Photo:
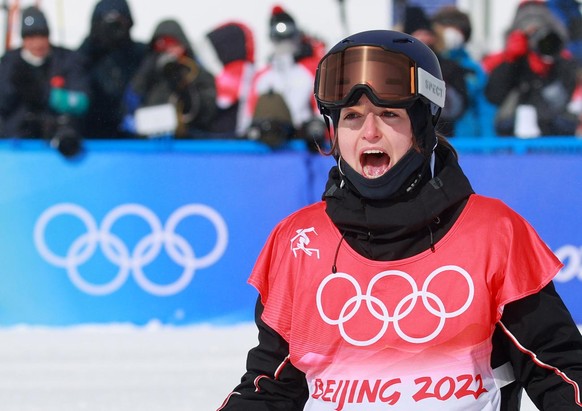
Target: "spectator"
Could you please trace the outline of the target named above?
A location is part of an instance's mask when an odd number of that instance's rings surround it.
[[[438,38],[433,28],[430,20],[423,8],[419,6],[406,6],[404,18],[403,31],[418,39],[430,47],[437,56],[439,60],[447,88],[446,99],[447,99],[440,118],[438,127],[440,132],[447,137],[451,137],[455,135],[456,122],[463,116],[469,104],[469,100],[465,78],[467,70],[453,60],[442,55],[437,49]]]
[[[61,149],[71,149],[73,155],[79,147],[80,138],[79,129],[79,120],[86,112],[88,104],[88,81],[81,68],[78,54],[71,50],[51,44],[49,26],[45,16],[41,10],[35,7],[30,7],[23,10],[21,27],[22,47],[6,52],[0,62],[0,103],[1,137],[40,138],[51,140]],[[59,143],[65,141],[72,144],[67,148]]]
[[[301,36],[298,50],[295,54],[295,60],[307,68],[315,77],[317,66],[320,60],[325,54],[327,50],[325,43],[320,39],[301,31]]]
[[[177,121],[172,131],[176,138],[188,138],[206,136],[216,113],[216,89],[214,78],[199,62],[181,26],[174,20],[170,19],[161,21],[155,29],[149,45],[149,49],[136,74],[131,81],[126,94],[125,100],[126,110],[130,117],[135,115],[137,110],[146,107],[163,106],[171,106],[170,113]],[[135,117],[137,129],[132,129],[130,121],[126,123],[129,131],[140,134],[140,125]]]
[[[455,136],[472,137],[489,137],[494,135],[494,129],[492,120],[496,108],[485,98],[484,91],[487,80],[487,76],[480,62],[474,59],[467,50],[467,45],[471,39],[472,25],[468,14],[460,10],[455,6],[444,6],[432,16],[432,25],[437,38],[435,48],[442,57],[452,60],[465,69],[464,76],[468,97],[466,111],[455,121]]]
[[[249,125],[245,122],[244,112],[251,85],[252,78],[255,72],[255,45],[253,33],[247,25],[239,22],[232,21],[220,25],[206,34],[198,50],[205,65],[215,77],[217,96],[217,111],[215,120],[211,124],[210,131],[230,138],[244,136]]]
[[[523,138],[558,135],[574,135],[577,127],[577,117],[568,111],[568,105],[572,98],[576,85],[576,62],[564,48],[567,41],[566,29],[552,13],[544,2],[534,1],[523,1],[518,7],[507,37],[504,50],[486,57],[483,63],[489,75],[485,91],[486,96],[497,108],[495,119],[495,128],[498,135],[505,136],[515,136]]]
[[[547,4],[549,8],[554,14],[563,23],[567,30],[568,34],[568,40],[566,46],[569,52],[570,51],[577,62],[579,67],[582,65],[582,13],[580,9],[580,5],[578,0],[547,0]]]
[[[119,128],[123,117],[122,104],[124,92],[130,80],[135,74],[147,50],[147,45],[133,40],[129,34],[134,21],[126,0],[100,0],[96,5],[92,13],[90,33],[80,46],[79,51],[83,57],[83,63],[90,79],[90,95],[91,103],[83,131],[85,136],[89,138],[117,138],[130,137]]]
[[[286,124],[280,124],[276,127],[281,130],[279,138],[270,139],[272,145],[277,145],[297,136],[305,136],[303,130],[316,129],[321,122],[316,113],[316,107],[313,93],[314,65],[311,58],[318,58],[317,53],[321,51],[316,42],[300,30],[294,18],[279,5],[273,7],[269,22],[270,38],[273,48],[273,52],[267,65],[255,74],[248,103],[247,116],[253,120],[249,132],[250,138],[260,138],[261,133],[274,129],[269,118],[264,118],[264,113],[275,114],[273,110],[263,110],[261,106],[272,106],[273,101],[282,101],[281,110],[285,111],[282,105],[286,106],[290,117]],[[306,136],[309,140],[314,139],[319,140],[323,139],[323,127],[314,133],[310,132]],[[287,118],[286,113],[281,113],[277,118]],[[261,98],[265,103],[261,104]]]

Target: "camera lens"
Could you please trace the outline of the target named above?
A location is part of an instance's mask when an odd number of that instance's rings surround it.
[[[558,34],[554,32],[549,32],[544,36],[540,38],[537,44],[537,50],[540,54],[548,56],[555,56],[559,54],[562,49],[563,45],[562,40]]]

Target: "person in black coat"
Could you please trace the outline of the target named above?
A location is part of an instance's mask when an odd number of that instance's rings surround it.
[[[79,56],[75,51],[50,44],[48,23],[42,11],[35,7],[30,7],[23,10],[22,14],[21,35],[23,43],[22,47],[7,51],[0,61],[0,114],[1,121],[0,136],[5,137],[30,138],[41,138],[49,140],[64,134],[79,137],[79,125],[88,108],[88,80],[80,64]]]
[[[161,129],[170,125],[174,128],[166,130],[178,138],[206,137],[216,114],[216,87],[214,78],[199,61],[181,26],[176,20],[167,19],[158,23],[152,36],[147,53],[136,73],[130,82],[124,97],[124,108],[128,117],[124,123],[130,132],[140,133],[140,125],[138,121],[133,129],[131,124],[138,120],[135,112],[140,109],[165,106],[170,108],[173,114],[174,121],[167,121],[165,116],[160,117]]]
[[[441,114],[439,124],[439,132],[448,137],[454,137],[456,122],[464,115],[469,105],[469,98],[466,79],[468,70],[451,58],[445,56],[437,50],[437,45],[440,40],[434,29],[433,24],[421,6],[406,6],[402,31],[420,40],[432,49],[439,60],[443,76],[447,84],[446,103]]]
[[[147,45],[133,40],[130,34],[133,23],[132,15],[126,0],[100,0],[96,5],[92,14],[90,33],[78,49],[83,59],[83,67],[88,72],[90,79],[90,93],[91,105],[83,129],[84,135],[88,138],[99,138],[104,139],[132,137],[120,129],[123,117],[122,105],[124,92],[130,80],[135,74],[147,50]]]

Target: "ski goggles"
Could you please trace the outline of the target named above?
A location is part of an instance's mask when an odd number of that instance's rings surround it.
[[[422,95],[431,102],[442,108],[445,101],[445,84],[443,80],[439,79],[416,65],[414,61],[404,54],[386,50],[377,46],[367,46],[363,45],[350,47],[336,53],[329,54],[322,59],[318,66],[315,82],[315,98],[321,106],[328,108],[339,108],[347,106],[357,90],[364,90],[375,105],[389,107],[406,107]]]

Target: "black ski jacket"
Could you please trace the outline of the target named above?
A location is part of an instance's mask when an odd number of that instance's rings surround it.
[[[563,302],[551,283],[538,293],[506,305],[493,337],[492,369],[502,367],[509,370],[511,382],[502,388],[502,411],[520,409],[523,388],[540,410],[582,410],[576,403],[576,396],[580,402],[580,394],[575,386],[582,387],[582,336]],[[428,249],[446,234],[455,222],[473,191],[449,148],[438,146],[436,153],[435,175],[441,177],[448,190],[445,196],[427,198],[414,204],[433,211],[428,213],[411,211],[403,215],[391,215],[391,204],[386,204],[386,214],[381,221],[364,220],[366,203],[351,190],[338,190],[340,177],[336,167],[331,170],[324,198],[327,204],[327,213],[343,234],[345,239],[352,248],[368,258],[387,261],[409,257]],[[307,399],[308,389],[304,374],[290,363],[288,342],[260,319],[263,308],[259,298],[256,305],[255,318],[258,329],[259,344],[248,352],[247,369],[240,383],[228,396],[218,409],[222,411],[301,411]],[[538,366],[532,359],[533,355],[546,366]],[[566,374],[573,384],[566,382],[559,373]],[[391,226],[391,232],[385,233],[386,226]],[[411,200],[402,196],[401,201]],[[430,177],[426,177],[424,183],[428,183]]]

